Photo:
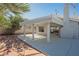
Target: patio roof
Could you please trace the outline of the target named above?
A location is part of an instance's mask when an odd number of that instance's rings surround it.
[[[39,23],[47,22],[51,21],[50,22],[57,24],[61,26],[63,25],[63,16],[57,15],[55,15],[51,14],[51,15],[40,17],[34,19],[28,20],[25,19],[24,22],[26,25]],[[71,17],[69,18],[71,22],[72,21],[73,21],[79,22],[79,17],[77,18]],[[74,19],[75,19],[76,20],[74,20]],[[23,23],[22,24],[23,26]]]
[[[41,23],[46,22],[50,22],[48,21],[55,23],[59,25],[63,25],[62,18],[56,15],[47,15],[49,16],[45,16],[37,18],[30,20],[25,20],[25,24],[28,24],[26,25],[30,24]]]

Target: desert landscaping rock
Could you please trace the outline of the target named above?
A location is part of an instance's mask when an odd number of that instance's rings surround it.
[[[29,46],[24,42],[18,38],[16,37],[18,36],[11,35],[9,36],[0,36],[0,56],[33,56],[37,55],[38,57],[38,54],[44,56],[46,56],[44,54],[40,52]]]

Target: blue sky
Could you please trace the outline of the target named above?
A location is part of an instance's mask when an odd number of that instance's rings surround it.
[[[52,14],[56,14],[55,8],[56,10],[57,8],[57,12],[59,15],[63,15],[64,4],[62,3],[33,3],[28,5],[30,5],[30,11],[26,13],[23,14],[24,19],[25,18],[32,19],[39,17],[48,15]],[[70,7],[70,15],[73,15],[73,11],[74,9],[71,5]],[[79,10],[78,12],[79,8],[79,3],[76,7],[77,13],[79,16]]]

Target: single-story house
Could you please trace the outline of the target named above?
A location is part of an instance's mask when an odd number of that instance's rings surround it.
[[[47,16],[37,18],[32,20],[28,20],[24,21],[24,26],[23,30],[24,28],[24,33],[29,34],[27,33],[32,33],[33,34],[33,38],[34,40],[34,35],[35,33],[38,34],[47,36],[49,42],[50,37],[51,33],[53,36],[53,34],[57,36],[61,36],[59,34],[61,27],[62,29],[63,23],[63,18],[59,17],[61,16],[53,15],[52,14]]]
[[[79,39],[79,18],[71,17],[69,17],[69,6],[67,3],[64,8],[64,16],[56,15],[50,14],[52,15],[45,16],[30,20],[25,20],[23,26],[24,24],[24,29],[23,27],[24,31],[24,34],[28,33],[32,33],[33,38],[34,40],[34,34],[37,33],[35,34],[45,35],[46,36],[48,41],[50,41],[50,36],[52,35],[53,37],[53,35],[66,39]]]
[[[50,29],[51,33],[54,31],[59,31],[60,29],[63,25],[62,18],[58,17],[55,15],[49,15],[47,16],[41,17],[31,20],[25,22],[25,30],[26,28],[25,32],[28,33],[32,33],[33,28],[31,27],[34,27],[34,33],[35,33],[43,35],[47,35],[47,26],[50,25]]]
[[[32,20],[27,20],[24,22],[24,28],[23,29],[24,29],[24,33],[27,34],[29,33],[33,34],[33,39],[34,39],[34,34],[40,34],[40,35],[44,35],[47,36],[47,39],[49,41],[50,40],[50,37],[52,35],[52,36],[57,36],[63,38],[64,36],[63,36],[64,34],[62,36],[62,30],[64,26],[63,26],[63,17],[59,16],[59,15],[53,15],[52,14],[47,16],[40,17]],[[79,38],[78,35],[79,35],[78,27],[79,27],[78,23],[79,22],[78,19],[75,19],[75,18],[69,18],[70,20],[69,20],[69,24],[67,24],[70,30],[70,31],[69,33],[67,32],[66,33],[68,33],[68,34],[67,34],[68,36],[73,36],[74,35],[74,38]],[[73,34],[72,32],[74,32]],[[69,25],[71,25],[69,26]],[[75,29],[75,28],[77,28]],[[74,23],[74,24],[73,24]],[[74,29],[74,30],[73,30]],[[69,34],[70,33],[70,34]],[[69,35],[68,34],[69,34]],[[78,34],[78,35],[77,35]],[[73,38],[73,37],[72,38]]]

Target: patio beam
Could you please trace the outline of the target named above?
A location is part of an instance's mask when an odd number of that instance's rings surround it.
[[[34,24],[32,24],[32,38],[34,41]]]
[[[50,23],[48,23],[47,28],[47,42],[50,42]]]

